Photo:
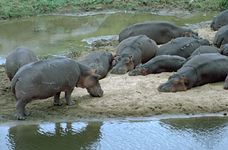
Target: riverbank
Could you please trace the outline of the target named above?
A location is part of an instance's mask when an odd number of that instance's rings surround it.
[[[29,1],[19,0],[15,1],[1,0],[0,3],[0,19],[4,19],[22,17],[39,15],[43,14],[58,13],[63,13],[61,14],[69,13],[82,12],[98,10],[108,10],[112,9],[123,10],[151,11],[154,11],[164,9],[178,9],[192,11],[198,11],[202,12],[213,11],[218,11],[223,10],[228,8],[228,2],[225,0],[216,0],[218,1],[210,0],[177,0],[173,1],[165,0],[155,0],[157,1],[143,0],[138,1],[130,0],[123,0],[125,1],[117,0],[77,0],[71,0],[73,1],[63,0],[49,1],[33,0]]]
[[[128,76],[127,74],[123,75],[114,75],[110,74],[104,79],[100,81],[102,87],[105,93],[103,97],[99,98],[90,97],[85,89],[76,88],[72,94],[72,98],[77,104],[73,106],[68,106],[64,105],[59,107],[52,106],[53,98],[42,100],[33,101],[27,105],[27,109],[32,115],[28,117],[28,121],[47,120],[45,121],[58,120],[71,120],[83,118],[88,119],[114,118],[119,117],[141,117],[165,114],[187,114],[210,113],[222,112],[226,114],[228,110],[228,104],[227,91],[223,89],[223,82],[209,84],[191,89],[185,92],[169,93],[161,93],[157,91],[157,88],[160,84],[165,82],[172,73],[163,73],[159,74],[154,74],[146,76]],[[0,122],[6,122],[15,120],[15,99],[10,90],[10,82],[7,78],[3,67],[0,67],[0,113]],[[211,30],[208,23],[197,24],[198,28],[195,29],[201,37],[206,38],[211,42],[215,34],[215,32]],[[112,51],[116,45],[115,44],[107,45],[104,44],[98,45],[98,49],[108,49]],[[64,102],[64,95],[62,94],[62,99]]]

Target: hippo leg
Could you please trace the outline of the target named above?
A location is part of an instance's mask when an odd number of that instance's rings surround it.
[[[53,105],[56,106],[61,106],[63,104],[61,100],[60,99],[60,93],[62,92],[58,92],[55,96],[54,94],[54,101]]]
[[[73,90],[68,90],[70,91],[65,91],[65,97],[67,105],[71,106],[75,104],[75,102],[71,100],[71,94]]]
[[[25,107],[27,103],[21,100],[17,100],[16,107],[16,111],[17,119],[20,120],[24,120],[27,118],[24,116],[28,116],[29,114],[30,113],[26,113],[25,108]]]

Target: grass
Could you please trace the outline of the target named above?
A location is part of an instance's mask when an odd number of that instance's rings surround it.
[[[4,19],[17,17],[30,16],[34,15],[51,13],[58,12],[63,12],[86,11],[90,10],[109,9],[132,10],[149,10],[165,8],[181,8],[189,10],[219,11],[221,10],[228,9],[228,0],[0,0],[0,18]]]

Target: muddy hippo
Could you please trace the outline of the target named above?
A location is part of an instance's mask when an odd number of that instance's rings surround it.
[[[79,58],[78,62],[85,65],[89,66],[90,68],[95,69],[95,73],[99,75],[100,75],[100,79],[101,79],[105,78],[109,71],[110,70],[113,58],[113,56],[110,52],[100,51],[95,51],[97,52],[92,52],[87,55],[83,57]]]
[[[155,57],[151,59],[151,60],[144,64],[136,66],[137,67],[133,70],[129,72],[130,77],[131,76],[141,75],[156,74],[154,73],[169,72],[176,71],[180,68],[181,68],[184,63],[185,63],[186,59],[182,57],[173,55],[161,55],[156,57]]]
[[[148,36],[142,35],[138,35],[140,36],[134,36],[124,40],[118,45],[116,53],[112,64],[113,68],[112,67],[111,73],[116,74],[124,74],[133,69],[135,69],[133,68],[141,63],[144,63],[148,61],[153,57],[154,57],[156,52],[158,49],[158,47],[156,43],[152,40],[147,37]]]
[[[38,61],[38,59],[33,51],[30,50],[26,48],[16,48],[16,50],[15,50],[6,57],[6,61],[5,66],[6,73],[8,77],[10,80],[11,81],[14,76],[20,67],[21,67],[26,64],[33,62]]]
[[[224,26],[219,29],[215,35],[213,42],[214,45],[219,48],[225,44],[227,44],[228,42],[228,25],[227,25],[225,26]]]
[[[226,10],[220,13],[215,17],[214,18],[210,26],[211,26],[212,29],[216,31],[223,26],[228,24],[228,10]]]
[[[188,61],[175,73],[171,76],[169,78],[167,82],[163,84],[162,84],[158,87],[158,91],[163,92],[170,92],[185,91],[192,88],[193,87],[215,82],[224,81],[227,75],[228,71],[228,57],[225,56],[220,54],[213,53],[209,53],[207,54],[203,54],[194,56],[193,58]]]
[[[194,36],[192,37],[198,36],[198,34],[189,29],[178,27],[175,25],[171,23],[167,22],[145,22],[143,23],[139,23],[129,26],[121,31],[119,35],[119,42],[120,42],[129,37],[134,36],[141,35],[145,35],[152,39],[158,44],[162,44],[166,43],[172,39],[179,37],[188,36]]]
[[[222,46],[221,50],[221,54],[227,56],[228,56],[228,44],[226,44]]]
[[[220,49],[216,48],[218,47],[210,46],[201,46],[195,50],[188,59],[190,59],[195,56],[198,55],[208,53],[215,53],[220,54]]]
[[[159,48],[156,54],[156,56],[161,55],[177,55],[182,57],[187,58],[191,55],[193,51],[197,49],[199,47],[203,45],[209,45],[209,41],[205,39],[202,39],[190,37],[181,37],[174,39],[169,42],[165,44],[160,47]]]
[[[69,105],[73,105],[74,103],[71,99],[71,94],[75,86],[87,89],[91,96],[100,97],[103,95],[103,91],[101,88],[98,80],[100,76],[94,73],[90,68],[71,59],[58,57],[59,58],[53,58],[46,60],[39,61],[25,65],[19,69],[12,80],[11,87],[17,101],[16,106],[16,111],[18,120],[23,120],[27,114],[25,111],[25,107],[27,103],[28,103],[34,99],[44,99],[49,97],[54,96],[54,105],[61,105],[59,97],[61,92],[64,91],[65,95],[66,103]]]

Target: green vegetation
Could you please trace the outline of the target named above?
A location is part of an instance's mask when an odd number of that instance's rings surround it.
[[[58,12],[65,12],[86,11],[91,10],[110,9],[133,10],[149,10],[165,8],[181,8],[189,10],[202,10],[207,11],[209,10],[214,11],[228,9],[228,0],[0,0],[0,18],[5,18],[18,17],[35,15],[42,14]]]

